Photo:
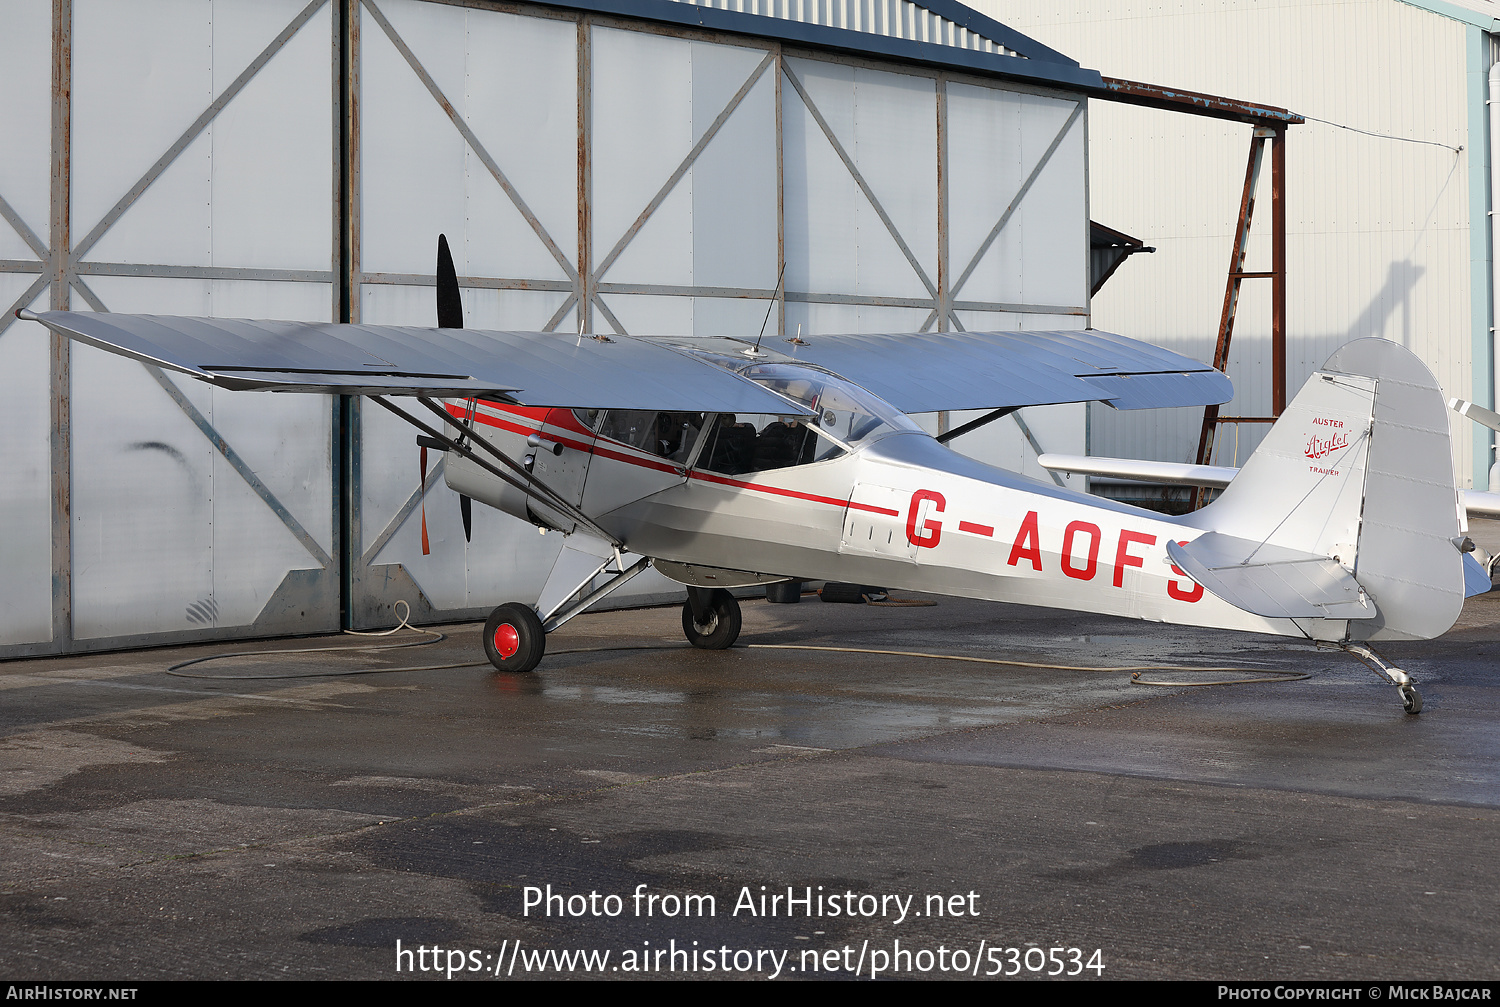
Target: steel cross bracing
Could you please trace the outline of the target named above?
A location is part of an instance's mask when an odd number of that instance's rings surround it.
[[[955,313],[962,310],[1086,315],[1087,305],[1058,305],[954,300],[954,295],[970,277],[1084,111],[1079,101],[950,290],[943,293],[920,262],[843,145],[776,45],[771,47],[687,154],[598,263],[574,264],[533,212],[492,153],[484,145],[374,0],[360,0],[361,7],[368,12],[498,184],[569,279],[459,277],[461,287],[568,291],[568,296],[541,328],[553,332],[569,312],[583,304],[587,310],[598,310],[615,333],[627,333],[603,297],[610,293],[767,299],[777,297],[774,288],[608,282],[604,276],[685,176],[758,81],[775,64],[783,81],[791,85],[929,294],[927,298],[788,290],[781,295],[786,301],[928,308],[931,312],[920,330],[927,331],[933,326],[963,328]],[[430,285],[435,282],[429,275],[359,272],[360,283]],[[580,59],[580,106],[589,104],[587,59]],[[938,75],[938,97],[946,97],[947,76]],[[587,215],[588,192],[580,192],[580,216]],[[579,116],[585,123],[581,145],[588,144],[587,115]],[[580,150],[580,163],[587,161],[588,151]],[[738,40],[741,45],[754,45],[751,40]]]

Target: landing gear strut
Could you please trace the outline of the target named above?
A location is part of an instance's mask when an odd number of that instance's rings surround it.
[[[545,653],[545,636],[629,581],[647,568],[652,560],[643,556],[629,566],[616,549],[571,592],[542,614],[528,604],[508,603],[496,608],[487,620],[483,633],[485,654],[498,671],[513,673],[531,672]],[[602,585],[593,588],[594,579],[605,572],[610,575]],[[609,570],[611,563],[618,568]],[[734,624],[738,631],[738,617]]]
[[[683,629],[687,639],[694,647],[712,650],[726,649],[733,645],[739,634],[742,620],[738,602],[727,590],[687,587],[688,599],[682,610]]]
[[[1402,670],[1390,665],[1371,649],[1361,644],[1342,644],[1343,649],[1357,657],[1384,679],[1397,687],[1403,708],[1407,714],[1419,714],[1423,707],[1422,697],[1415,687],[1415,682]]]

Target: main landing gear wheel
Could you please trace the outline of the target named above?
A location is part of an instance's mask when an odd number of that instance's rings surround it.
[[[1419,692],[1411,685],[1403,685],[1399,689],[1403,707],[1407,714],[1419,714],[1423,706],[1422,698]]]
[[[742,622],[740,608],[736,599],[727,590],[715,589],[711,592],[690,588],[690,592],[699,590],[698,599],[702,609],[701,614],[695,615],[693,598],[684,604],[682,612],[683,628],[687,639],[694,647],[711,650],[726,649],[733,645],[739,634]]]
[[[507,603],[496,608],[487,619],[483,632],[483,640],[486,656],[498,670],[513,673],[523,673],[533,671],[545,652],[545,634],[541,620],[535,611],[529,606],[517,603]]]

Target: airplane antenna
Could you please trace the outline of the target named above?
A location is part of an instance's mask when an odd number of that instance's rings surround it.
[[[802,327],[802,323],[799,323],[796,335],[792,338],[786,339],[783,341],[796,345],[809,345],[808,343],[800,338]]]
[[[785,264],[783,260],[776,287],[773,291],[773,297],[768,307],[766,315],[755,346],[749,350],[743,351],[746,355],[755,356],[762,355],[759,347],[764,335],[765,329],[769,321],[769,317],[777,302],[777,296],[780,292],[785,270]]]

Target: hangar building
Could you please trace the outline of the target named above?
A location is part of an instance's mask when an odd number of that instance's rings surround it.
[[[435,235],[453,243],[471,327],[559,331],[755,334],[769,313],[773,332],[1082,328],[1089,322],[1088,102],[1099,74],[951,0],[697,6],[672,0],[593,0],[553,4],[408,0],[177,0],[123,5],[100,0],[11,0],[0,15],[0,217],[0,526],[0,657],[390,624],[392,602],[407,597],[422,619],[474,617],[500,601],[534,599],[558,550],[558,537],[486,511],[465,544],[455,499],[432,469],[424,507],[434,550],[421,555],[418,454],[409,430],[354,399],[230,393],[50,337],[15,307],[433,325]],[[1083,407],[1056,407],[1048,449],[1085,448]],[[1021,426],[983,448],[1020,464]]]

